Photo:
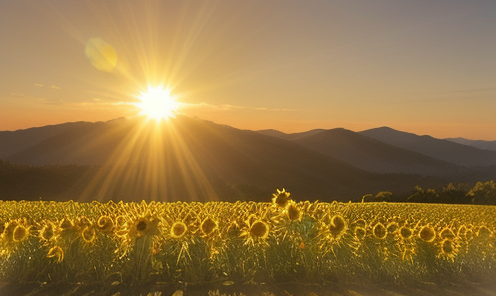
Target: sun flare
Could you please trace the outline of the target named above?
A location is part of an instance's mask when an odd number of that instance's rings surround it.
[[[170,89],[159,86],[156,87],[148,86],[147,91],[142,93],[137,97],[141,102],[135,104],[141,109],[140,115],[146,115],[149,119],[153,119],[157,121],[164,119],[166,120],[172,117],[174,117],[175,113],[178,109],[179,105],[176,101],[174,96],[171,95]]]

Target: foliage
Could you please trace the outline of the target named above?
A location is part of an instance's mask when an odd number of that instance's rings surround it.
[[[496,202],[496,181],[491,181],[487,182],[477,182],[477,183],[474,188],[471,189],[467,194],[468,197],[469,195],[472,199],[472,203],[483,204],[495,204]]]
[[[414,280],[431,282],[469,279],[488,279],[496,277],[496,206],[403,204],[395,203],[347,203],[295,202],[286,190],[278,190],[271,202],[222,202],[192,203],[178,202],[105,203],[0,201],[0,280],[11,282],[91,282],[118,281],[133,284],[160,282],[176,283],[235,282],[284,282],[295,281],[312,282],[372,280],[398,282]]]
[[[376,194],[375,196],[371,194],[364,195],[361,202],[402,202],[425,203],[459,204],[493,205],[496,205],[496,181],[494,180],[484,182],[477,182],[472,188],[467,184],[462,183],[458,184],[450,183],[440,189],[424,189],[419,186],[415,186],[412,194],[405,196],[396,196],[392,193],[388,191],[382,191]]]

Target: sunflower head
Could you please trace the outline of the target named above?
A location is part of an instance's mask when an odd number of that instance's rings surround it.
[[[421,228],[418,235],[419,235],[419,238],[426,242],[432,242],[434,241],[436,237],[436,233],[434,229],[431,226],[427,225]]]
[[[365,238],[366,234],[366,229],[362,227],[356,227],[354,230],[354,236],[356,239],[361,240]]]
[[[413,234],[413,233],[412,229],[406,226],[404,226],[399,229],[400,237],[403,239],[409,239]]]
[[[249,232],[252,237],[265,239],[266,238],[268,237],[269,231],[269,226],[264,222],[260,220],[256,220],[251,226]]]
[[[3,234],[3,236],[6,240],[11,241],[13,238],[14,231],[19,224],[17,221],[13,220],[11,221],[9,221],[6,225]]]
[[[145,232],[148,227],[149,223],[150,222],[144,219],[141,220],[136,223],[136,230],[139,232]]]
[[[477,236],[481,238],[486,239],[490,237],[492,233],[491,233],[490,229],[485,226],[481,226],[477,229],[476,233],[476,237]]]
[[[114,225],[114,224],[112,220],[109,216],[104,215],[100,217],[97,222],[98,229],[103,232],[106,232],[111,230]]]
[[[387,235],[388,234],[387,229],[383,224],[379,222],[373,228],[373,234],[375,238],[380,239],[385,239]]]
[[[140,217],[134,222],[133,226],[132,226],[129,231],[129,235],[132,237],[136,237],[134,236],[140,237],[144,235],[156,235],[160,233],[158,229],[159,220],[156,218],[151,219],[148,217]]]
[[[187,225],[183,222],[181,221],[177,221],[172,224],[170,232],[172,238],[179,238],[183,237],[186,233],[188,229]]]
[[[388,234],[392,234],[392,235],[396,234],[399,228],[399,227],[398,223],[393,221],[393,222],[388,223],[386,227],[387,231]]]
[[[96,232],[94,228],[92,227],[86,227],[81,233],[82,238],[85,243],[93,243],[96,239]]]
[[[273,196],[272,201],[274,205],[280,208],[285,208],[291,200],[290,195],[290,193],[285,191],[284,187],[282,191],[281,192],[278,188],[277,191],[277,193],[274,193]]]
[[[441,230],[440,235],[441,239],[451,239],[455,238],[455,235],[453,231],[449,228],[445,228]]]
[[[47,222],[45,226],[40,230],[39,234],[39,238],[45,241],[47,241],[51,240],[54,236],[54,229],[55,227],[53,223],[51,222]]]
[[[120,215],[115,218],[115,227],[120,229],[125,228],[126,228],[127,224],[127,221],[125,217],[121,215]]]
[[[355,227],[365,228],[367,227],[367,223],[366,220],[362,219],[357,219],[359,220],[353,221],[352,225]]]
[[[467,227],[465,225],[461,225],[458,230],[457,232],[457,236],[460,237],[461,237],[465,236],[467,231]]]
[[[444,239],[444,241],[443,239],[439,245],[440,251],[438,255],[439,256],[444,258],[445,259],[453,261],[455,257],[456,257],[458,253],[458,249],[459,245],[458,245],[452,240],[448,238]]]
[[[449,239],[444,239],[441,244],[441,246],[443,253],[447,254],[451,254],[452,253],[454,249],[452,243]]]
[[[212,219],[208,217],[207,218],[203,220],[200,226],[201,232],[206,236],[208,235],[218,228],[218,223]]]
[[[331,218],[331,219],[329,227],[329,230],[331,234],[334,238],[338,238],[340,237],[346,232],[347,228],[347,224],[344,218],[340,215],[336,215]]]
[[[83,230],[87,227],[88,227],[92,225],[92,222],[85,216],[81,216],[77,221],[75,224],[75,225],[78,229]]]
[[[288,206],[287,211],[287,215],[290,221],[300,221],[301,219],[301,215],[300,211],[297,206],[293,203],[292,203]]]
[[[30,227],[25,227],[24,225],[20,224],[16,226],[13,232],[13,241],[15,242],[19,242],[23,241],[29,237],[30,233],[29,234]]]
[[[68,230],[73,228],[74,227],[74,223],[68,218],[66,217],[60,221],[59,226],[62,230]]]

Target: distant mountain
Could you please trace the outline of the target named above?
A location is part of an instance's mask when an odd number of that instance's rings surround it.
[[[461,144],[474,147],[479,149],[496,151],[496,141],[492,141],[474,140],[470,140],[463,138],[459,137],[457,138],[448,138],[444,139],[446,140]]]
[[[358,168],[368,171],[382,173],[399,173],[429,175],[449,175],[461,169],[461,167],[414,152],[391,145],[385,143],[346,129],[338,128],[339,129],[323,130],[317,133],[309,133],[294,140],[296,143],[319,152],[323,154],[346,162]]]
[[[437,139],[427,135],[421,136],[410,133],[398,131],[388,127],[381,127],[360,132],[361,135],[364,135],[391,145],[429,156],[435,158],[458,165],[467,167],[484,166],[496,165],[496,151],[491,151],[483,150],[452,142],[447,140]]]
[[[56,125],[50,125],[46,126],[13,131],[0,131],[0,158],[4,158],[16,152],[24,150],[50,137],[76,128],[92,125],[94,123],[82,122],[75,122],[71,123],[67,123]]]
[[[6,161],[28,165],[100,165],[100,169],[78,179],[74,185],[84,189],[78,197],[109,199],[137,199],[146,198],[168,200],[206,200],[217,198],[226,200],[243,199],[238,193],[252,192],[252,195],[267,201],[274,189],[286,187],[297,197],[302,199],[341,200],[359,199],[364,194],[389,189],[399,191],[410,190],[418,183],[426,183],[419,177],[411,177],[373,174],[356,168],[344,162],[331,158],[295,143],[249,131],[245,131],[197,119],[182,116],[171,120],[169,124],[158,126],[153,123],[143,124],[141,119],[123,119],[100,123],[77,125],[7,157]]]
[[[179,116],[159,125],[153,122],[145,123],[144,118],[119,119],[106,122],[88,123],[79,123],[29,130],[31,141],[25,137],[26,130],[9,132],[10,139],[23,139],[18,141],[0,140],[3,151],[11,152],[0,163],[0,199],[36,199],[40,196],[45,199],[113,200],[223,200],[227,201],[250,200],[268,201],[276,188],[287,188],[297,200],[359,200],[365,194],[388,190],[400,195],[409,192],[417,185],[424,187],[442,186],[449,182],[471,182],[496,178],[496,171],[491,166],[484,169],[459,170],[456,166],[380,142],[347,130],[317,130],[286,137],[283,133],[269,132],[277,136],[239,129],[185,116]],[[402,166],[404,174],[382,174],[368,172],[355,166],[372,170],[387,172]],[[442,175],[448,169],[454,173],[449,177],[431,177],[436,174]],[[426,176],[405,174],[410,172],[430,174]]]
[[[266,129],[268,130],[261,130],[257,131],[258,133],[275,137],[282,139],[291,140],[295,140],[320,133],[326,130],[322,129],[316,129],[304,132],[287,134],[276,130],[270,129]]]

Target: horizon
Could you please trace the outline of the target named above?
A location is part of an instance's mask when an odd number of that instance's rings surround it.
[[[495,53],[496,49],[496,6],[491,1],[441,1],[433,3],[339,3],[335,1],[317,1],[306,3],[295,1],[222,1],[189,3],[145,1],[77,1],[42,0],[29,2],[5,1],[0,3],[0,29],[2,50],[0,76],[0,131],[9,131],[79,121],[96,122],[137,115],[139,97],[147,88],[163,86],[179,103],[179,113],[246,130],[274,129],[288,134],[318,129],[342,128],[359,131],[385,126],[401,131],[443,139],[460,137],[473,140],[496,141],[496,119],[493,115],[496,105]]]
[[[358,133],[369,130],[383,128],[389,128],[401,132],[410,133],[414,134],[418,136],[430,136],[437,139],[458,139],[456,138],[464,139],[472,141],[486,141],[490,142],[495,140],[491,140],[473,139],[461,137],[455,137],[441,138],[428,134],[418,134],[407,130],[403,130],[399,129],[389,126],[380,126],[372,127],[367,129],[359,130],[353,130],[346,127],[317,128],[314,128],[306,130],[292,132],[288,132],[281,130],[271,128],[263,129],[249,129],[241,128],[227,124],[225,124],[201,118],[195,116],[191,116],[184,114],[180,114],[180,116],[187,116],[191,118],[195,118],[206,121],[213,122],[214,124],[225,125],[241,130],[246,130],[258,132],[259,131],[272,130],[280,132],[287,134],[292,134],[303,133],[308,132],[314,130],[324,130],[343,129]],[[125,119],[127,120],[139,117],[140,115],[128,117],[119,117],[108,120],[88,121],[82,120],[43,125],[17,129],[18,130],[0,130],[0,132],[13,132],[17,131],[30,129],[35,128],[41,128],[47,126],[51,126],[63,124],[82,122],[90,123],[107,122],[121,119]]]

